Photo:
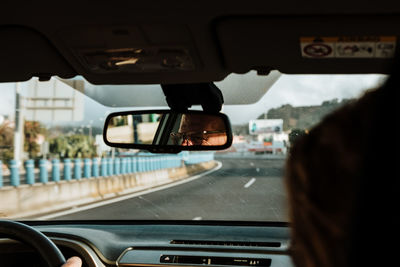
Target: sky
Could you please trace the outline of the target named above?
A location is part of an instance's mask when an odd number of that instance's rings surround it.
[[[380,83],[382,83],[386,76],[382,75],[371,74],[369,75],[282,75],[278,80],[257,103],[249,105],[239,105],[225,106],[223,110],[230,117],[233,124],[241,124],[246,123],[251,119],[255,119],[260,115],[268,111],[269,109],[279,107],[285,104],[289,104],[293,106],[300,106],[319,105],[324,101],[336,98],[340,100],[346,98],[355,98],[360,96],[368,89],[375,88]]]
[[[255,119],[260,115],[266,112],[271,108],[275,108],[285,104],[289,104],[293,106],[297,106],[320,105],[323,101],[327,100],[359,97],[366,90],[375,87],[385,79],[384,75],[369,74],[371,75],[282,75],[262,97],[256,103],[248,105],[224,105],[222,111],[230,117],[231,123],[235,125],[247,123],[250,119]],[[102,105],[88,98],[85,101],[85,121],[80,124],[86,124],[90,121],[101,126],[107,113],[122,109],[110,108]],[[12,114],[15,106],[15,83],[4,83],[0,85],[1,94],[0,103],[0,114]],[[253,85],[247,82],[238,88],[242,88],[239,93],[246,95],[246,88]],[[21,87],[24,87],[24,83],[21,83]],[[133,108],[124,108],[127,109],[135,109]]]

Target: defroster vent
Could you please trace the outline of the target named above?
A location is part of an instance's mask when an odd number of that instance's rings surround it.
[[[207,240],[209,241],[203,240],[173,240],[169,243],[171,244],[188,245],[211,246],[221,246],[242,247],[280,247],[282,243],[278,242],[259,242],[237,241],[221,241]]]

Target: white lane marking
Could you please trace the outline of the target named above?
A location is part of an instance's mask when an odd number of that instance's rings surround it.
[[[249,180],[244,186],[244,188],[247,188],[251,186],[256,180],[256,178],[253,178]]]
[[[251,164],[249,165],[254,166],[254,163],[252,162],[249,163]]]
[[[168,184],[152,188],[142,191],[123,196],[114,198],[109,200],[102,201],[97,203],[87,205],[80,207],[75,207],[71,209],[35,218],[35,220],[46,220],[82,211],[95,208],[106,205],[136,197],[147,194],[170,188],[171,187],[190,182],[197,179],[209,174],[218,170],[222,167],[222,163],[216,160],[217,166],[213,169],[207,171],[198,175],[193,176],[189,178],[175,182],[169,183]]]
[[[196,217],[191,220],[202,220],[202,217]]]

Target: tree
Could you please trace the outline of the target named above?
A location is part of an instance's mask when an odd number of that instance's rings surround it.
[[[10,124],[11,124],[8,120],[1,125],[0,126],[0,160],[7,164],[12,158],[13,160],[13,147],[14,131]]]
[[[46,129],[37,121],[25,121],[24,126],[24,151],[28,152],[29,158],[33,159],[39,156],[40,151],[40,147],[38,143],[38,137],[41,135],[46,135]]]
[[[85,135],[72,135],[70,136],[61,136],[54,138],[50,140],[50,153],[57,154],[59,158],[79,158],[92,157],[96,155],[96,148],[90,137]]]

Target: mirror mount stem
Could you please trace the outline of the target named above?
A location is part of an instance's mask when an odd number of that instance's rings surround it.
[[[214,83],[209,83],[185,84],[167,84],[161,85],[163,91],[167,102],[171,110],[179,112],[184,112],[188,110],[192,105],[201,105],[205,112],[214,113],[218,113],[221,111],[224,101],[222,93],[218,87]]]

